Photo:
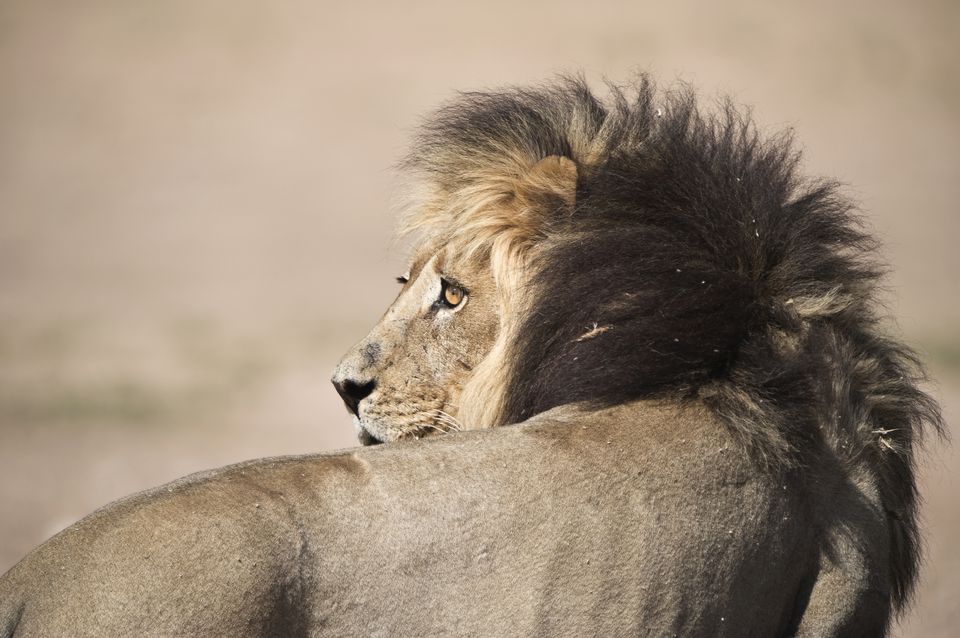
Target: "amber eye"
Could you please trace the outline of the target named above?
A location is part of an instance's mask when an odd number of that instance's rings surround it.
[[[466,293],[462,288],[445,280],[442,280],[442,290],[441,295],[443,303],[447,306],[451,308],[457,307],[463,300]]]

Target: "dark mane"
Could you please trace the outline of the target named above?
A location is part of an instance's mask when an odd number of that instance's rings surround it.
[[[563,403],[588,402],[599,407],[651,396],[702,400],[715,409],[758,462],[773,471],[802,469],[806,455],[835,454],[841,463],[868,467],[874,474],[889,518],[893,597],[898,610],[907,602],[920,561],[913,451],[925,425],[942,432],[938,405],[919,388],[925,376],[914,352],[882,331],[877,292],[883,269],[876,256],[876,245],[835,182],[804,179],[798,173],[799,156],[788,133],[763,140],[745,113],[726,103],[713,114],[700,113],[690,89],[658,94],[645,76],[632,89],[611,88],[611,99],[600,101],[580,79],[565,79],[543,89],[467,94],[440,112],[424,132],[410,164],[449,191],[507,148],[537,158],[566,155],[579,167],[575,212],[553,216],[545,230],[538,265],[525,297],[528,309],[512,352],[502,423],[515,423]]]

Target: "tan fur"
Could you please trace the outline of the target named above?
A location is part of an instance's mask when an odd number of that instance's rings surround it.
[[[480,252],[490,255],[490,265],[497,287],[502,290],[518,290],[527,269],[524,262],[538,239],[542,239],[542,230],[546,220],[560,208],[573,209],[578,168],[570,159],[553,156],[536,160],[508,154],[464,174],[456,189],[448,190],[437,184],[421,187],[406,205],[408,209],[399,228],[400,235],[419,233],[424,244],[442,245],[464,258]]]
[[[490,636],[817,636],[878,635],[881,600],[873,567],[883,549],[881,515],[871,486],[823,458],[808,469],[812,482],[787,474],[775,480],[758,469],[715,416],[701,406],[642,402],[598,411],[566,407],[540,415],[525,424],[317,456],[262,460],[196,475],[116,503],[68,528],[32,553],[0,579],[0,637],[173,636]]]

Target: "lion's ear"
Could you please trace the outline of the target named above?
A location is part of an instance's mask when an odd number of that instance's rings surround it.
[[[559,210],[572,213],[576,197],[577,175],[577,166],[570,158],[554,155],[540,160],[529,169],[517,183],[517,197],[523,202],[536,207],[552,211]]]

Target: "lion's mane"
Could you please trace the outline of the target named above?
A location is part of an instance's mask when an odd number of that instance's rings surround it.
[[[875,245],[852,204],[840,195],[837,182],[801,178],[790,133],[762,140],[747,114],[726,102],[713,113],[701,113],[689,88],[659,93],[644,75],[632,88],[610,87],[611,98],[600,101],[581,79],[565,78],[542,88],[463,94],[429,120],[405,166],[425,183],[405,229],[425,229],[433,242],[488,251],[498,285],[513,288],[505,312],[513,312],[486,372],[502,395],[484,402],[495,410],[489,426],[518,422],[556,406],[582,401],[601,407],[642,398],[700,399],[713,408],[763,467],[775,472],[802,472],[807,455],[834,455],[839,463],[871,471],[890,523],[890,579],[895,608],[903,609],[915,581],[920,554],[914,469],[915,448],[926,424],[942,433],[939,406],[919,388],[925,376],[914,352],[882,331],[877,288],[883,273]],[[578,167],[574,211],[559,206],[504,219],[502,204],[515,197],[515,184],[533,164],[549,155],[570,158]]]

